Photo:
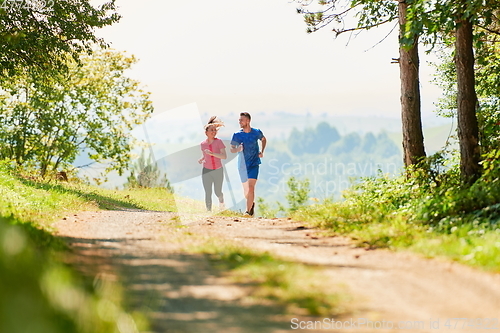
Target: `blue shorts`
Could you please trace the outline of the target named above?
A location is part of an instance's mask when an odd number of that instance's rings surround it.
[[[259,169],[259,165],[257,165],[244,169],[246,168],[239,169],[240,178],[242,183],[244,183],[248,181],[248,179],[258,179]]]

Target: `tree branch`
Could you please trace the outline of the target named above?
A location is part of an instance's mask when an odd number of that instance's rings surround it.
[[[391,18],[377,23],[372,25],[365,26],[352,28],[342,30],[338,30],[332,29],[332,31],[336,32],[337,36],[343,33],[348,32],[356,31],[361,30],[368,30],[372,28],[377,27],[383,24],[388,23],[398,18],[396,18],[395,16],[395,18]],[[389,34],[395,29],[393,28]],[[383,38],[387,38],[387,36]]]
[[[500,35],[500,31],[494,30],[484,26],[478,25],[477,25],[478,27],[487,31],[493,34]]]

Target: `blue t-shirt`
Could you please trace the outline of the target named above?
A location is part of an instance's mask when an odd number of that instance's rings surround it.
[[[251,131],[247,133],[243,131],[243,129],[238,132],[234,133],[230,144],[238,147],[241,144],[243,144],[243,151],[239,153],[239,162],[240,169],[243,165],[243,161],[247,168],[257,166],[262,163],[259,157],[260,148],[259,150],[258,140],[262,140],[264,136],[260,129],[251,128]]]

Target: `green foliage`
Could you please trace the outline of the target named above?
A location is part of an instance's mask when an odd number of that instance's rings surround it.
[[[84,209],[96,209],[96,205],[84,199],[83,193],[58,185],[42,184],[13,176],[14,171],[12,167],[4,162],[0,164],[0,283],[0,332],[81,333],[88,332],[96,333],[123,332],[124,328],[129,332],[139,332],[131,314],[124,311],[122,307],[122,294],[118,285],[102,279],[96,279],[92,285],[78,277],[61,259],[67,249],[64,242],[50,233],[50,223],[68,213]]]
[[[294,177],[290,177],[287,183],[289,189],[287,195],[286,193],[286,198],[289,206],[288,211],[293,212],[304,206],[308,203],[309,199],[310,183],[308,179],[301,181],[298,180]]]
[[[425,0],[413,0],[409,3],[407,15],[407,21],[401,41],[403,45],[410,45],[417,34],[422,42],[431,46],[431,50],[437,45],[449,45],[453,43],[453,37],[459,20],[467,20],[477,27],[481,27],[481,29],[476,29],[474,33],[474,40],[475,48],[480,49],[487,43],[488,38],[484,38],[490,33],[496,31],[493,25],[498,19],[496,13],[500,7],[498,1],[492,0],[485,1],[481,0],[444,1],[436,0],[431,1]]]
[[[42,184],[34,182],[30,180],[13,176],[14,170],[9,163],[3,162],[0,165],[0,216],[13,216],[22,221],[29,221],[41,225],[46,226],[55,220],[64,216],[66,211],[85,209],[96,209],[95,205],[85,201],[80,195],[71,192],[58,185]]]
[[[463,185],[460,180],[458,166],[446,164],[450,161],[441,154],[431,156],[419,165],[399,177],[391,178],[382,175],[366,178],[344,193],[344,200],[339,202],[327,201],[297,210],[293,217],[311,222],[334,233],[348,234],[359,240],[360,246],[377,247],[406,247],[431,255],[444,255],[467,264],[500,271],[498,257],[500,238],[500,151],[496,150],[485,155],[483,165],[484,172],[481,178],[470,186]],[[443,246],[430,246],[435,243]]]
[[[307,205],[309,201],[310,183],[308,179],[305,179],[301,181],[294,177],[290,177],[287,182],[288,189],[285,196],[289,207],[285,207],[281,202],[277,201],[275,208],[261,197],[257,197],[257,205],[259,214],[266,218],[271,218],[276,217],[282,214],[288,215]]]
[[[0,157],[14,160],[18,166],[37,167],[43,177],[59,168],[70,168],[70,164],[84,150],[91,159],[98,162],[109,162],[106,171],[115,169],[120,173],[128,166],[131,144],[128,133],[134,126],[143,122],[152,111],[152,104],[149,98],[149,93],[142,91],[138,82],[127,77],[125,73],[136,61],[134,57],[128,57],[121,53],[112,51],[99,50],[92,56],[82,56],[80,65],[68,58],[69,75],[48,79],[32,73],[25,72],[2,84],[3,89],[0,93]]]
[[[409,47],[414,44],[417,37],[432,48],[436,45],[452,46],[455,32],[460,21],[474,24],[473,41],[476,64],[475,70],[477,95],[479,103],[478,114],[483,175],[471,185],[465,185],[461,182],[457,163],[458,153],[437,154],[428,158],[419,165],[406,171],[401,177],[389,178],[382,175],[367,178],[344,193],[344,202],[334,202],[330,200],[295,211],[295,217],[309,220],[334,232],[346,233],[359,239],[361,244],[368,246],[410,247],[430,255],[445,255],[459,261],[493,270],[500,271],[499,253],[500,245],[500,164],[499,110],[500,62],[498,47],[500,24],[497,13],[500,8],[500,2],[492,0],[437,1],[413,0],[407,2],[406,24],[401,27],[400,43],[402,47]],[[397,2],[362,0],[348,1],[350,8],[342,8],[337,0],[320,0],[319,5],[324,7],[317,11],[308,11],[302,8],[298,11],[304,14],[309,33],[330,24],[337,34],[347,31],[369,28],[397,17]],[[456,114],[457,100],[474,98],[475,94],[457,96],[456,81],[456,66],[449,57],[440,65],[437,82],[445,89],[444,97],[438,106],[441,115],[452,116]],[[359,139],[354,136],[345,142],[331,147],[330,152],[340,154],[345,150],[352,150]],[[357,11],[358,28],[345,28],[344,21],[348,14]],[[366,139],[361,145],[364,153],[373,148]],[[462,155],[463,164],[477,163],[466,159],[471,153]]]
[[[489,152],[491,150],[500,148],[500,77],[500,48],[499,44],[500,38],[497,34],[489,37],[490,43],[483,44],[481,48],[476,50],[477,65],[476,66],[476,89],[480,106],[477,113],[480,131],[481,148],[483,153]],[[500,18],[497,23],[497,29],[500,30]]]
[[[465,186],[460,183],[458,167],[454,165],[445,165],[449,161],[438,153],[428,158],[421,164],[400,177],[393,179],[386,177],[372,177],[353,187],[352,191],[345,195],[346,201],[353,201],[361,207],[368,207],[372,203],[382,217],[398,212],[406,213],[409,222],[430,225],[446,233],[455,224],[466,224],[472,222],[477,218],[483,217],[487,220],[499,218],[498,212],[495,207],[500,203],[499,169],[489,166],[483,177],[471,186]],[[450,224],[450,218],[455,222]],[[498,160],[492,159],[496,164]]]
[[[398,7],[397,2],[386,0],[356,0],[350,1],[328,0],[306,1],[296,0],[301,6],[297,8],[297,12],[304,15],[304,20],[307,25],[307,33],[314,32],[328,25],[332,26],[332,29],[337,35],[348,31],[357,30],[367,30],[397,19]],[[345,22],[350,20],[352,16],[356,17],[358,23],[354,26],[347,26]],[[308,7],[313,7],[312,11]]]
[[[11,163],[0,162],[0,286],[0,332],[70,333],[74,332],[89,333],[139,332],[147,327],[136,327],[141,324],[145,325],[144,320],[140,315],[127,313],[123,308],[122,292],[118,284],[99,278],[92,281],[85,281],[63,263],[61,258],[67,250],[66,244],[60,239],[50,233],[52,222],[68,214],[80,211],[122,207],[169,211],[175,211],[175,201],[171,193],[163,189],[148,189],[116,191],[92,187],[81,183],[41,183],[17,176]]]
[[[257,207],[258,215],[259,215],[265,218],[272,218],[276,217],[281,213],[279,212],[284,211],[286,210],[284,206],[277,202],[278,208],[273,208],[265,199],[261,197],[257,197]]]
[[[103,283],[97,288],[92,290],[69,269],[58,261],[50,247],[46,247],[26,234],[23,225],[17,219],[0,217],[0,283],[3,287],[0,291],[0,332],[37,332],[41,333],[100,332],[120,332],[119,326],[122,317],[126,317],[130,332],[137,332],[133,318],[122,309],[120,304],[121,300],[120,292],[111,285]],[[102,316],[103,306],[114,309],[112,316],[106,317]],[[45,238],[54,238],[46,233]]]
[[[452,56],[449,52],[444,51],[437,53],[442,63],[434,64],[436,71],[433,80],[433,82],[442,89],[442,95],[436,104],[437,109],[436,110],[437,114],[444,117],[456,117],[457,103],[457,94],[456,71]]]
[[[56,220],[62,218],[67,214],[83,210],[127,208],[167,211],[177,211],[173,194],[164,188],[140,189],[132,189],[119,191],[95,187],[81,183],[43,183],[17,176],[10,164],[3,162],[0,166],[0,216],[12,216],[21,221],[30,221],[30,225],[34,225],[38,228],[50,229],[50,224]],[[38,232],[29,227],[26,231],[38,238]],[[40,237],[41,243],[47,240]]]
[[[397,19],[398,11],[398,7],[397,2],[385,0],[380,1],[366,0],[355,0],[351,2],[351,6],[357,9],[356,17],[358,18],[358,29],[364,29],[368,30],[372,28],[380,25]]]
[[[455,43],[455,52],[454,57],[457,74],[457,86],[463,88],[457,89],[457,105],[460,132],[459,137],[461,145],[461,167],[463,181],[470,183],[480,177],[479,157],[480,143],[488,145],[488,138],[483,136],[478,143],[477,133],[485,131],[485,120],[477,116],[477,108],[478,96],[476,87],[474,84],[477,68],[471,68],[476,60],[474,53],[479,54],[478,63],[484,62],[484,56],[480,54],[486,49],[489,41],[488,34],[494,35],[499,32],[492,29],[498,21],[496,14],[500,7],[500,3],[496,1],[466,0],[451,2],[416,0],[409,6],[404,37],[410,39],[415,36],[423,35],[432,46],[436,45],[439,39],[443,41],[446,46]],[[479,124],[475,121],[479,118]]]
[[[173,189],[166,175],[167,174],[162,174],[152,156],[150,155],[146,160],[144,148],[139,158],[136,163],[133,164],[131,174],[127,179],[127,183],[125,185],[126,188],[156,188],[156,187],[168,189],[173,194]]]
[[[0,12],[0,68],[3,79],[14,76],[20,71],[27,69],[34,71],[48,79],[53,75],[67,69],[66,57],[70,55],[77,60],[82,52],[89,53],[96,44],[105,46],[105,41],[95,36],[95,29],[110,25],[118,21],[120,17],[116,12],[115,0],[112,0],[97,7],[92,6],[88,0],[40,1],[14,1],[2,0]]]
[[[500,91],[498,88],[500,84],[500,48],[493,41],[499,38],[495,37],[491,37],[493,39],[491,44],[484,44],[480,49],[476,49],[476,72],[475,80],[478,97],[479,106],[476,112],[479,124],[481,150],[483,154],[500,147],[500,111]],[[443,95],[440,99],[437,105],[437,110],[438,114],[448,117],[456,117],[457,111],[457,97],[456,74],[452,56],[445,52],[439,54],[441,62],[436,68],[435,81],[443,90]]]
[[[486,270],[500,272],[500,232],[493,232],[490,230],[471,225],[462,225],[464,226],[455,227],[450,234],[439,234],[439,237],[429,238],[423,238],[413,244],[412,249],[430,257],[440,256],[444,256],[471,266],[480,267]]]

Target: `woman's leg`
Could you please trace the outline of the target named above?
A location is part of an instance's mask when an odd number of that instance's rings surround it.
[[[204,168],[202,172],[202,181],[205,193],[205,199],[206,207],[207,211],[211,211],[212,203],[212,187],[213,181],[211,173],[209,169]]]
[[[220,169],[215,170],[212,172],[214,176],[214,191],[219,200],[219,203],[222,204],[224,203],[224,199],[222,189],[223,181],[224,177],[223,168],[218,168]]]

